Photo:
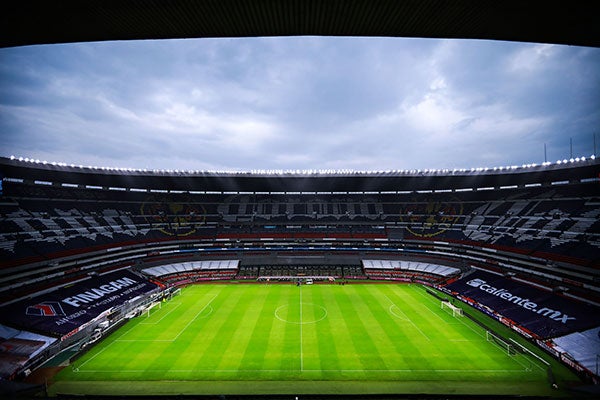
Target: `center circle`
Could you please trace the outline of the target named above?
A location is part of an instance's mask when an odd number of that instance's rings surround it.
[[[299,303],[295,304],[288,304],[279,306],[275,311],[275,317],[279,320],[283,322],[300,325],[316,323],[326,318],[328,313],[326,309],[322,306],[311,303]]]

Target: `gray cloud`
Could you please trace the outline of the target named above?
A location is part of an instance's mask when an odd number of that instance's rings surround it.
[[[591,155],[592,136],[600,121],[600,49],[501,42],[375,38],[302,38],[219,39],[92,43],[0,49],[0,133],[3,145],[0,153],[86,165],[186,169],[304,169],[327,168],[376,169],[445,168],[518,164],[543,161],[543,144],[548,143],[550,160],[568,156],[569,137],[573,138],[577,155]]]

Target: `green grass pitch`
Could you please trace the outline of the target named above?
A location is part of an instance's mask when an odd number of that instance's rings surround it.
[[[546,368],[533,357],[523,355],[509,356],[506,351],[486,340],[485,330],[465,317],[453,317],[450,311],[441,309],[440,302],[418,285],[396,284],[305,285],[298,287],[291,284],[204,284],[183,288],[181,294],[153,309],[150,314],[134,318],[58,374],[50,388],[52,393],[132,394],[181,394],[352,393],[487,393],[545,395],[553,393],[548,384]]]

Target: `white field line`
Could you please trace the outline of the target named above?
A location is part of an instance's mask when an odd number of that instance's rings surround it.
[[[112,346],[112,342],[105,347],[97,353],[83,363],[78,367],[76,367],[75,371],[78,372],[78,369],[82,367],[92,360],[107,349],[111,344]]]
[[[217,296],[216,294],[203,308],[199,311],[173,339],[167,339],[163,340],[157,339],[134,339],[130,340],[124,339],[119,338],[125,335],[121,335],[115,342],[174,342],[189,326],[192,323],[203,313],[206,308],[210,306],[212,302]],[[171,310],[172,311],[175,309]]]
[[[116,341],[123,337],[127,334],[136,326],[138,325],[132,324],[133,325],[119,336],[118,337],[115,341]]]
[[[479,332],[472,327],[468,325],[463,321],[459,318],[457,318],[457,321],[464,325],[474,332],[476,334],[481,337],[485,340],[485,335]],[[431,302],[433,302],[435,301],[431,298],[427,296],[419,290],[417,292],[426,299]],[[430,311],[434,312],[431,310],[430,310]]]
[[[154,340],[156,339],[148,340],[139,339],[131,340],[121,339],[117,339],[110,343],[104,348],[83,363],[78,367],[77,366],[76,372],[82,372],[78,370],[85,365],[107,349],[111,345],[116,342],[172,342],[176,340],[179,336],[211,303],[217,296],[216,294],[195,316],[179,333],[174,339],[170,340]],[[119,337],[119,338],[124,336],[126,334],[137,325],[135,325]],[[174,310],[173,308],[170,312]],[[180,305],[181,303],[177,304]]]
[[[485,370],[481,369],[445,369],[441,370],[435,369],[387,369],[383,370],[377,369],[369,369],[365,370],[361,369],[306,369],[302,372],[328,372],[351,373],[431,373],[453,373],[462,372],[471,374],[484,373],[504,373],[523,372],[523,369],[489,369]],[[93,370],[87,369],[85,370],[76,370],[75,373],[129,373],[152,372],[163,372],[186,373],[195,372],[222,373],[263,372],[267,373],[292,372],[297,372],[297,370],[267,369],[225,369],[221,370],[209,369],[157,369],[149,370],[145,369],[139,370]]]
[[[198,318],[207,307],[211,305],[212,301],[218,296],[218,294],[214,295],[211,300],[195,315],[193,319],[189,321],[186,325],[175,337],[175,338],[171,340],[173,341],[177,340],[180,335]]]
[[[384,297],[403,314],[407,321],[411,323],[428,341],[432,341],[431,340],[415,323],[394,303],[388,296],[384,294]]]
[[[129,340],[125,339],[118,339],[114,341],[117,342],[169,342],[169,343],[174,341],[170,339],[169,340],[149,339],[133,339]]]
[[[421,303],[426,309],[439,319],[445,323],[449,325],[457,325],[461,322],[448,322],[437,313],[426,305],[422,303]],[[422,295],[424,294],[419,291],[418,293]]]
[[[534,359],[535,357],[533,364],[534,365],[540,369],[542,371],[546,371],[546,369],[539,364],[538,361],[541,363],[544,362],[538,358],[539,356],[532,352],[530,351],[532,350],[526,349],[530,352],[533,353]],[[518,342],[511,338],[508,339],[520,346],[523,346],[518,343]],[[544,366],[548,366],[548,364],[543,364]]]
[[[301,284],[299,288],[300,292],[300,329],[300,370],[302,371],[304,370],[303,365],[303,324],[302,315],[303,311],[302,306],[302,287]]]
[[[181,304],[182,303],[175,303],[173,308],[169,311],[163,316],[158,320],[154,322],[141,322],[140,325],[155,325],[159,323],[165,318],[172,312],[176,310]]]
[[[394,307],[399,309],[396,305],[392,304],[391,304],[388,309],[388,310],[391,314],[404,321],[408,321],[408,320],[403,312],[403,315],[399,315],[397,314],[393,311]]]

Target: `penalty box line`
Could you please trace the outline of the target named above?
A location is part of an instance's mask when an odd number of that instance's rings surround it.
[[[396,305],[386,294],[383,294],[385,298],[403,314],[406,320],[412,324],[421,334],[424,337],[429,341],[431,341],[431,340],[415,323],[403,312],[401,308]]]
[[[174,307],[170,310],[163,316],[158,320],[154,322],[141,322],[140,325],[156,325],[158,324],[171,313],[177,309],[181,304],[182,303],[173,303]]]
[[[173,340],[173,341],[177,340],[182,333],[202,314],[207,307],[211,305],[212,301],[219,295],[215,294],[211,299],[194,317],[191,321],[189,321],[186,325],[176,336]]]
[[[113,342],[173,342],[179,338],[180,336],[211,304],[218,295],[219,294],[215,294],[211,299],[199,312],[195,314],[195,315],[182,329],[173,339],[161,339],[163,340],[155,339],[119,339],[130,331],[131,329],[122,335],[117,339]]]
[[[461,324],[465,326],[475,333],[476,335],[481,337],[485,342],[485,335],[477,331],[473,328],[465,323],[465,322],[458,318],[457,321],[459,322],[453,325],[457,325]],[[429,302],[436,304],[434,300],[430,297],[429,297],[420,291],[417,292]],[[426,305],[423,306],[439,318],[443,320],[436,312],[431,309]]]

